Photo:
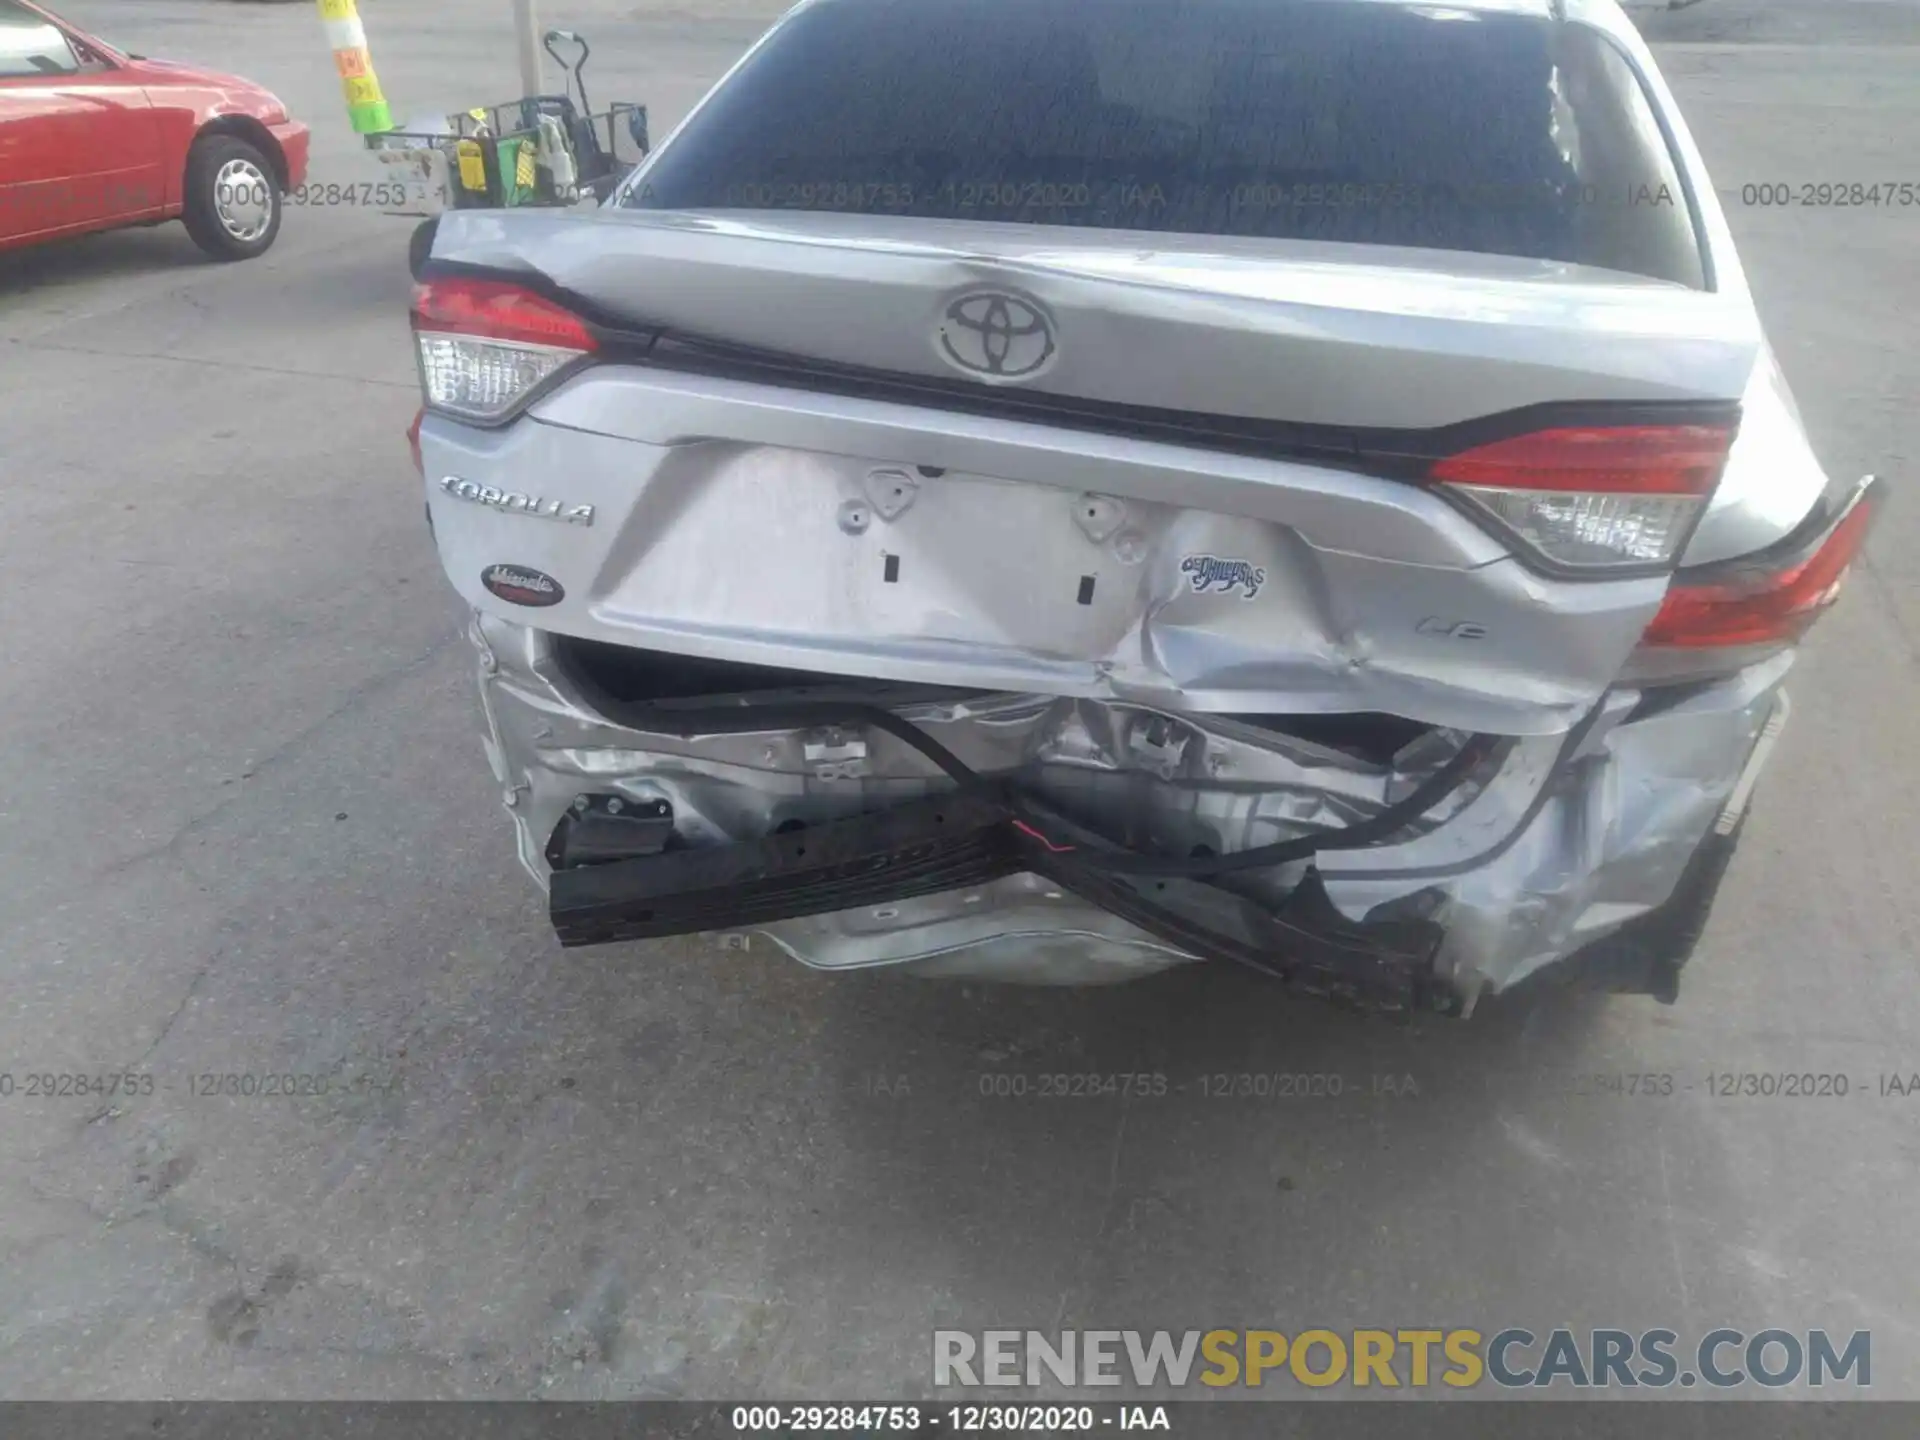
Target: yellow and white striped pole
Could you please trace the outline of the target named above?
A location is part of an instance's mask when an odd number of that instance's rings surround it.
[[[362,134],[383,133],[393,128],[390,112],[372,64],[365,33],[354,0],[318,0],[318,6],[341,79],[353,131]]]

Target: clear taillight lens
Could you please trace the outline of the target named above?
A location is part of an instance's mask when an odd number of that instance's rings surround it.
[[[1455,491],[1477,502],[1517,538],[1556,564],[1569,566],[1662,565],[1674,563],[1700,514],[1700,497],[1635,496],[1629,497],[1457,486]]]
[[[1555,568],[1597,571],[1670,568],[1678,559],[1722,473],[1735,431],[1732,426],[1667,426],[1573,427],[1544,430],[1481,446],[1436,462],[1429,474],[1510,538]]]
[[[416,336],[424,397],[432,408],[480,420],[501,419],[548,379],[579,358],[577,353],[552,348],[421,332]]]
[[[505,419],[558,374],[598,350],[598,342],[584,321],[558,304],[510,282],[464,279],[430,279],[415,286],[412,312],[423,396],[430,409],[485,423]]]

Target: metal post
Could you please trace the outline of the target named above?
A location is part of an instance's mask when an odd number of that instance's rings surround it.
[[[543,93],[543,79],[540,40],[534,0],[513,0],[522,93],[529,96]]]

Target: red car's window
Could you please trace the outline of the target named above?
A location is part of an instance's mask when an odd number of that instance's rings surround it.
[[[77,59],[63,32],[37,13],[9,0],[0,0],[0,77],[27,77],[41,75],[66,75],[75,73],[79,67]]]

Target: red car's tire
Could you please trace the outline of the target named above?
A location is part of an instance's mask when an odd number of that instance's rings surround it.
[[[274,164],[255,145],[230,134],[212,134],[196,139],[188,154],[183,193],[183,221],[194,243],[213,258],[224,261],[251,259],[270,249],[279,232],[284,203]]]

